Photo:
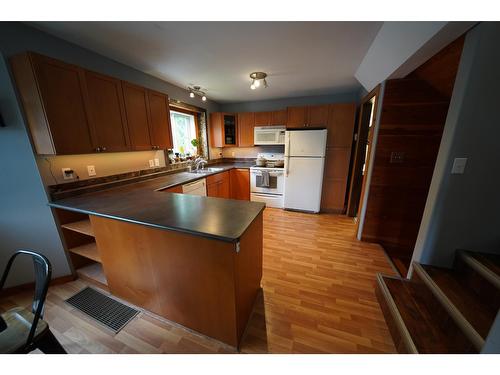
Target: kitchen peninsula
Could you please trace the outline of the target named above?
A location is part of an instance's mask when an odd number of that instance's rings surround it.
[[[262,273],[262,214],[265,204],[231,199],[224,199],[166,192],[166,190],[185,182],[190,175],[192,179],[201,177],[185,172],[180,172],[108,189],[60,199],[50,203],[59,222],[66,249],[75,269],[100,268],[104,275],[101,282],[112,294],[163,317],[235,347],[239,345],[259,290]],[[227,171],[234,166],[224,166],[221,170]]]

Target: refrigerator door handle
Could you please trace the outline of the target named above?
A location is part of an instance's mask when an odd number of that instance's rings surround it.
[[[288,149],[287,156],[287,160],[285,172],[285,177],[288,177],[289,172],[290,154],[290,135],[288,132],[287,136],[288,135],[287,139],[288,143],[287,147]]]

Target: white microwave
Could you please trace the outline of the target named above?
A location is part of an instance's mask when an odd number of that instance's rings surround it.
[[[286,127],[282,126],[265,126],[261,127],[254,127],[254,145],[285,145],[285,133]]]

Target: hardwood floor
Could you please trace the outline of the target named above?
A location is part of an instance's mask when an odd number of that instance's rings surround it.
[[[313,215],[266,208],[264,214],[264,262],[262,292],[256,302],[253,313],[240,349],[244,353],[395,353],[396,351],[375,295],[375,273],[380,272],[390,275],[394,274],[380,246],[355,240],[355,225],[350,217],[323,214]],[[55,335],[69,353],[233,353],[234,349],[143,311],[120,332],[114,335],[63,301],[83,288],[87,283],[81,280],[76,281],[51,287],[48,294],[45,317]],[[32,300],[30,294],[23,292],[0,300],[0,311],[20,305],[28,306]]]

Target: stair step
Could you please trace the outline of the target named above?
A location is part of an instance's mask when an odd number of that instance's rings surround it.
[[[425,265],[422,265],[424,269],[448,299],[458,310],[462,315],[472,326],[477,333],[485,340],[495,318],[498,308],[498,301],[492,301],[489,296],[478,293],[469,285],[467,276],[454,270]]]
[[[494,287],[500,290],[500,256],[495,254],[491,254],[474,252],[462,250],[458,252],[457,260],[463,262],[468,266],[472,268],[483,277],[489,281]]]
[[[378,275],[377,276],[377,295],[396,346],[399,352],[414,353],[478,353],[477,349],[465,335],[441,304],[430,291],[424,283],[386,276]]]

